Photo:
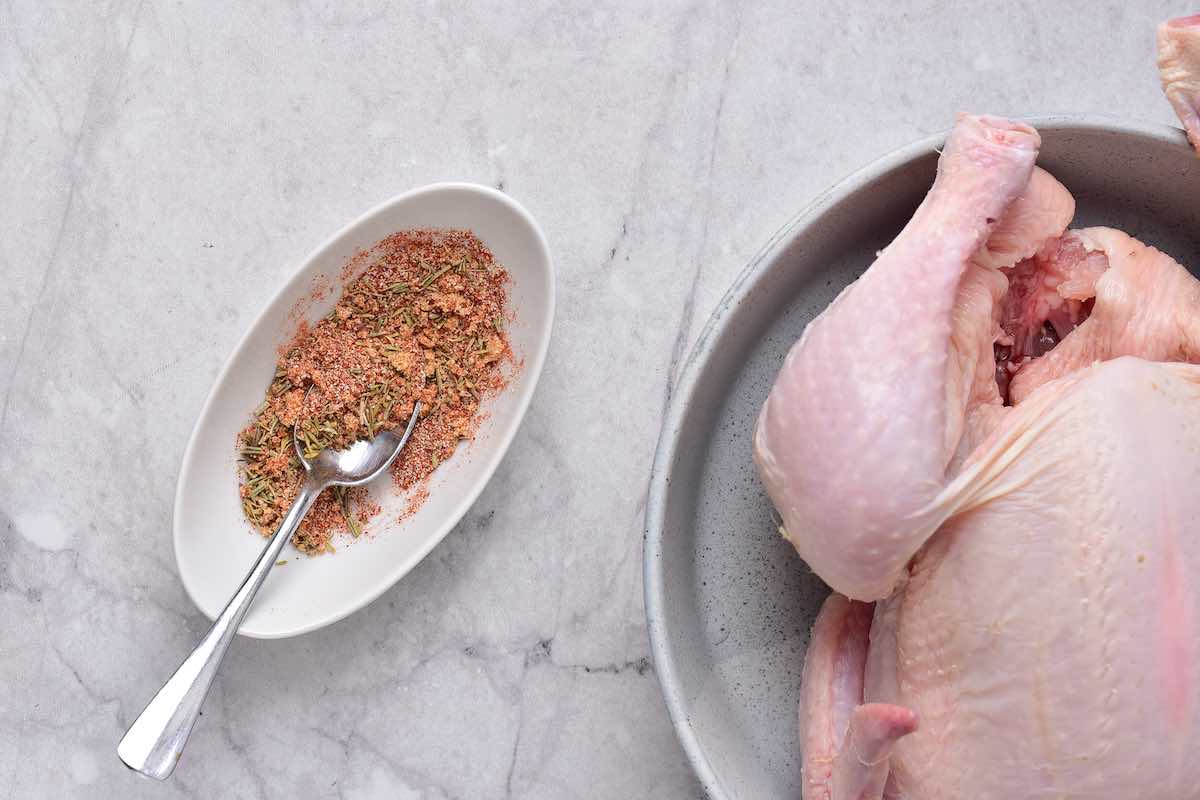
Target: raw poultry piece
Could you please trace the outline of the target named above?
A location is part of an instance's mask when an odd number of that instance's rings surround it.
[[[1190,800],[1200,793],[1200,491],[1200,366],[1200,283],[1167,256],[1109,228],[1065,231],[1075,207],[1062,184],[1034,167],[1040,137],[1031,127],[993,117],[961,116],[945,144],[934,185],[908,225],[870,268],[811,323],[786,359],[755,428],[755,455],[771,498],[783,516],[786,535],[809,565],[834,589],[816,621],[803,674],[801,714],[805,799],[1122,798]]]
[[[1171,20],[1161,25],[1158,31],[1158,65],[1164,92],[1184,126],[1192,145],[1200,149],[1200,14]]]
[[[758,421],[755,445],[759,465],[772,498],[799,553],[828,584],[854,599],[872,601],[889,595],[912,557],[942,523],[947,471],[962,438],[970,400],[987,401],[971,390],[986,392],[986,381],[994,372],[992,349],[996,308],[1006,285],[994,262],[1013,262],[1040,249],[1043,226],[1031,226],[1033,242],[1019,241],[984,267],[973,262],[1008,207],[1029,185],[1040,140],[1033,128],[992,117],[963,116],[949,135],[934,185],[907,226],[860,279],[845,290],[808,328],[787,357]]]

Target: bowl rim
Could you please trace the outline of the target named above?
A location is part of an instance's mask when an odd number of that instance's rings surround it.
[[[683,366],[664,415],[650,475],[644,526],[643,563],[644,603],[651,656],[671,722],[691,767],[710,799],[724,800],[730,796],[722,787],[688,718],[688,703],[681,688],[677,661],[672,648],[665,616],[665,585],[662,571],[664,526],[670,486],[669,471],[679,449],[678,433],[691,408],[704,367],[727,325],[766,268],[796,235],[820,219],[832,207],[881,176],[926,155],[944,143],[950,129],[944,129],[886,153],[848,174],[817,196],[779,228],[741,270],[709,316]],[[1101,113],[1061,113],[1013,117],[1039,130],[1077,130],[1139,137],[1192,150],[1182,129],[1171,125],[1143,122]]]
[[[545,263],[546,315],[536,350],[526,355],[522,369],[529,378],[527,389],[517,400],[515,408],[517,422],[496,439],[480,480],[458,500],[452,522],[443,522],[422,544],[413,558],[401,562],[376,585],[369,587],[358,600],[341,609],[317,617],[308,623],[272,631],[247,630],[244,622],[238,631],[238,635],[258,639],[282,639],[309,633],[337,622],[370,604],[399,581],[440,543],[486,488],[520,428],[537,387],[549,347],[556,307],[556,279],[552,254],[546,236],[532,214],[514,198],[490,186],[471,182],[447,181],[422,185],[396,195],[373,206],[325,238],[302,258],[287,278],[261,307],[228,355],[212,381],[184,449],[172,507],[172,539],[176,566],[186,593],[194,606],[210,620],[215,619],[197,600],[197,594],[181,564],[181,519],[185,488],[189,484],[193,449],[197,447],[202,423],[208,416],[217,391],[254,336],[258,321],[289,292],[307,280],[309,268],[337,246],[343,238],[376,217],[386,214],[396,207],[442,192],[466,192],[480,195],[511,210],[532,233]]]

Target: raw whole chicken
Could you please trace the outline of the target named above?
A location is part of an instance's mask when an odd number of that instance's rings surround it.
[[[962,115],[946,141],[933,187],[909,223],[867,271],[810,324],[783,364],[756,426],[754,456],[798,554],[834,589],[815,622],[802,677],[800,716],[805,800],[1087,798],[1200,799],[1200,365],[1200,283],[1168,256],[1114,229],[1069,230],[1075,203],[1065,187],[1035,164],[1040,136],[1024,124],[994,117]],[[1166,91],[1194,142],[1200,145],[1200,16],[1168,23],[1160,30],[1160,68]]]

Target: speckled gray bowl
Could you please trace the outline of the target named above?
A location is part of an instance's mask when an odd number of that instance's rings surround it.
[[[827,590],[778,534],[751,458],[752,424],[786,352],[807,323],[873,260],[873,254],[896,235],[930,186],[943,133],[884,157],[831,189],[778,233],[737,279],[709,321],[685,367],[664,422],[650,486],[644,558],[647,617],[655,665],[677,733],[700,780],[713,798],[800,797],[800,755],[796,713],[801,667],[811,624]],[[1078,198],[1077,226],[1103,224],[1119,228],[1167,252],[1195,271],[1200,265],[1200,164],[1179,130],[1091,115],[1032,118],[1044,141],[1039,163],[1055,174]]]

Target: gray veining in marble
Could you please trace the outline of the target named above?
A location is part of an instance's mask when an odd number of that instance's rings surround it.
[[[1169,123],[1152,64],[1153,23],[1192,9],[1172,2],[805,2],[598,4],[279,4],[271,11],[239,5],[117,1],[93,4],[0,3],[0,551],[0,797],[687,798],[699,793],[667,719],[648,654],[641,598],[641,531],[646,482],[662,410],[683,357],[731,278],[775,229],[831,182],[883,152],[948,125],[961,108],[1009,114],[1098,110]],[[276,286],[315,244],[366,208],[409,187],[449,178],[499,185],[538,216],[557,258],[560,311],[546,372],[524,427],[496,478],[464,521],[418,569],[362,613],[297,640],[237,642],[172,783],[157,787],[124,770],[113,751],[123,730],[206,627],[177,578],[169,535],[174,482],[186,438],[218,365]]]

